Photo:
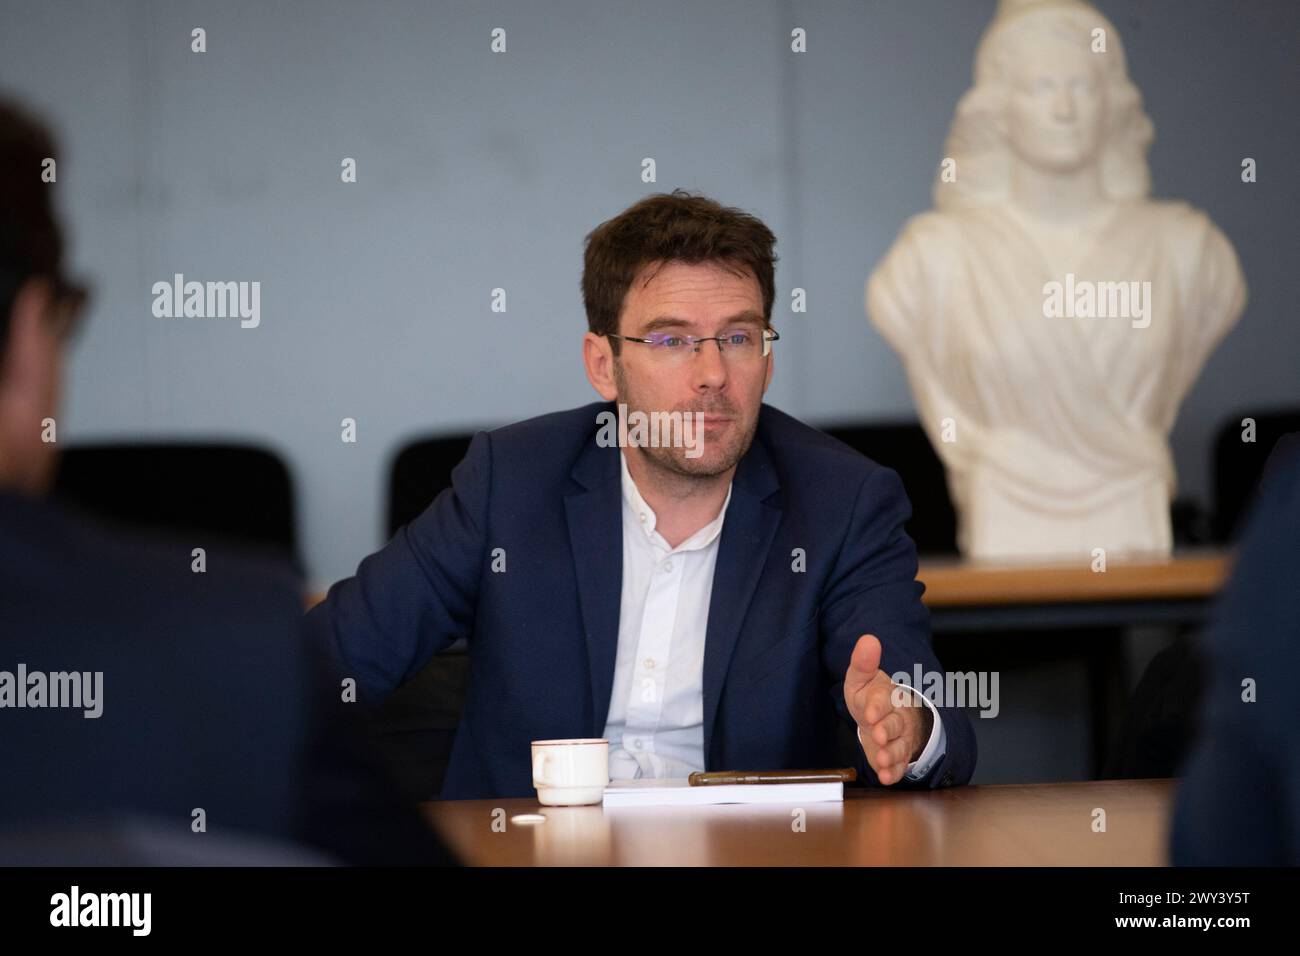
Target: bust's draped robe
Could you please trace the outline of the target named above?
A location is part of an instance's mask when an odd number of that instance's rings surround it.
[[[1068,261],[1051,263],[1019,219],[997,204],[922,214],[909,221],[868,282],[867,305],[872,321],[903,360],[925,429],[948,470],[949,485],[959,517],[959,546],[969,557],[1089,556],[1096,547],[1114,554],[1170,551],[1169,503],[1175,491],[1175,475],[1167,439],[1181,402],[1208,356],[1244,308],[1246,289],[1233,248],[1205,215],[1181,202],[1136,201],[1117,205],[1077,242]],[[1069,272],[1077,283],[1151,282],[1146,328],[1134,328],[1135,317],[1045,317],[1046,283],[1065,283]],[[944,441],[944,419],[951,419],[952,441]]]

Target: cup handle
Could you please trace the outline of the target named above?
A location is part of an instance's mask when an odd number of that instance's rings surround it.
[[[533,762],[533,779],[535,785],[545,785],[544,769],[547,761],[547,754],[543,751],[539,751],[534,755]]]

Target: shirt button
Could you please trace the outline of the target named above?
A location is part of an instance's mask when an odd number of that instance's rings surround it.
[[[647,517],[645,513],[640,513],[639,517],[641,523],[645,523],[647,521]]]
[[[671,572],[673,566],[671,561],[665,561],[663,565],[663,570],[666,572]]]
[[[642,750],[642,740],[638,739],[634,741],[634,748],[638,750]]]
[[[643,666],[647,669],[653,669],[655,666],[655,659],[648,658],[643,662]]]

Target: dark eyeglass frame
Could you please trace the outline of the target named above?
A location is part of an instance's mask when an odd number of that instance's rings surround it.
[[[723,343],[726,336],[698,337],[675,333],[655,333],[664,336],[680,338],[691,351],[698,352],[701,345],[704,341],[716,341],[720,352],[725,354],[726,350]],[[762,357],[768,357],[771,353],[771,343],[780,339],[779,333],[774,329],[769,327],[761,330],[760,335],[763,344]],[[604,333],[606,337],[625,341],[651,345],[662,346],[662,342],[651,338],[627,336],[615,333]]]

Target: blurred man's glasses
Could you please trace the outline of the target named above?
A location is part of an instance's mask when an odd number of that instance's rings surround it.
[[[625,336],[613,333],[605,333],[608,338],[647,345],[652,356],[658,361],[675,364],[687,361],[688,357],[699,352],[704,342],[715,341],[725,361],[743,364],[757,361],[770,355],[772,342],[780,338],[774,329],[739,329],[710,337],[696,337],[673,332],[655,332],[643,337]]]

